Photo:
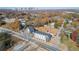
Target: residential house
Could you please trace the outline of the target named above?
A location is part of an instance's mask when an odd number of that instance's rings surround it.
[[[29,31],[33,34],[35,38],[39,39],[39,40],[47,42],[47,41],[51,40],[52,36],[51,34],[39,31],[32,27],[29,27]]]
[[[26,26],[26,21],[22,18],[20,18],[19,21],[20,25],[20,29],[24,29]]]

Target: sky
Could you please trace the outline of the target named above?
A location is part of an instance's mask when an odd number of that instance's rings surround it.
[[[79,7],[35,7],[35,9],[79,9]],[[11,9],[15,10],[17,8],[30,8],[28,7],[0,7],[0,9]],[[34,8],[34,7],[33,6],[33,8]]]

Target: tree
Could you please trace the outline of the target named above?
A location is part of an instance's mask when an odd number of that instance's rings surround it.
[[[72,27],[73,26],[75,27],[79,25],[79,22],[75,21],[73,21],[72,23]]]
[[[5,25],[7,23],[4,21],[0,21],[0,26]]]
[[[16,18],[15,22],[13,22],[9,24],[9,28],[15,31],[18,31],[19,27],[19,22]]]
[[[78,33],[76,40],[76,41],[79,46],[79,35]]]
[[[56,21],[55,24],[56,29],[57,28],[61,26],[62,22],[61,24],[61,21]]]
[[[11,37],[11,35],[6,32],[1,32],[0,35],[0,50],[3,50],[9,48],[14,44],[10,43],[12,42]]]

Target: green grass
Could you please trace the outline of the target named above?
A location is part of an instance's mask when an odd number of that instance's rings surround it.
[[[61,38],[61,43],[65,43],[63,44],[67,45],[69,51],[79,51],[79,47],[76,46],[75,42],[72,42],[72,40],[67,38],[66,36],[63,36],[62,40]]]

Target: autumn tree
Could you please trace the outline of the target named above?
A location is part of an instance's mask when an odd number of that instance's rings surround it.
[[[0,35],[0,50],[6,49],[11,47],[13,44],[12,45],[12,40],[11,35],[6,32],[1,32]]]

